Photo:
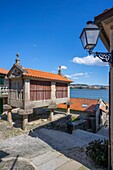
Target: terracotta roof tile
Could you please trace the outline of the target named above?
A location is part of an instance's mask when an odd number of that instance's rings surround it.
[[[70,105],[70,109],[80,111],[94,112],[95,109],[98,103],[98,100],[92,99],[77,98],[70,98],[70,100],[72,103],[72,105]],[[66,105],[66,104],[58,104],[58,108],[65,108],[65,110],[67,106]]]
[[[0,68],[0,73],[3,74],[7,74],[8,72],[8,70],[3,69],[5,68]]]
[[[23,73],[24,76],[32,77],[44,79],[55,80],[63,81],[71,83],[69,82],[73,82],[71,80],[65,77],[58,74],[51,73],[37,70],[29,69],[30,68],[25,68],[25,70],[29,73]]]

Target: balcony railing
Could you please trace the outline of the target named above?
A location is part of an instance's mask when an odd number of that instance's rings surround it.
[[[8,87],[0,87],[0,97],[8,97],[8,93],[9,91]]]

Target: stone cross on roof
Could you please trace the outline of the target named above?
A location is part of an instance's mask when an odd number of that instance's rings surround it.
[[[15,59],[16,64],[20,64],[19,53],[16,53],[16,61]]]

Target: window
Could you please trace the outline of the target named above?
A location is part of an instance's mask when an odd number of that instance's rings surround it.
[[[51,99],[51,82],[41,81],[31,80],[30,83],[30,99],[31,101],[40,100],[44,100]]]
[[[3,85],[4,83],[4,78],[2,77],[0,77],[0,85]]]
[[[68,96],[67,93],[68,95],[68,85],[65,83],[56,83],[56,98],[64,98]]]
[[[88,104],[82,104],[82,108],[87,108],[88,106]]]

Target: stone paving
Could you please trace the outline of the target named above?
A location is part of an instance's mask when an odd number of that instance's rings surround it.
[[[74,131],[72,135],[67,133],[41,128],[42,129],[36,129],[29,134],[25,134],[11,138],[1,141],[0,148],[0,169],[3,170],[8,170],[6,169],[15,170],[67,170],[86,170],[91,169],[95,170],[96,168],[93,167],[87,163],[86,157],[82,149],[84,149],[84,146],[91,141],[97,139],[104,139],[105,137],[80,130],[78,130]]]
[[[48,130],[43,128],[41,129],[37,129],[31,133],[31,136],[38,137],[47,143],[54,148],[58,150],[62,150],[64,152],[70,149],[78,147],[83,147],[87,145],[88,143],[97,139],[101,139],[102,140],[107,139],[107,137],[100,135],[88,132],[81,130],[78,129],[78,130],[73,131],[73,134],[69,134],[64,132],[60,132],[53,130]]]
[[[96,133],[103,136],[104,136],[108,138],[109,136],[109,127],[104,127],[104,126]]]

